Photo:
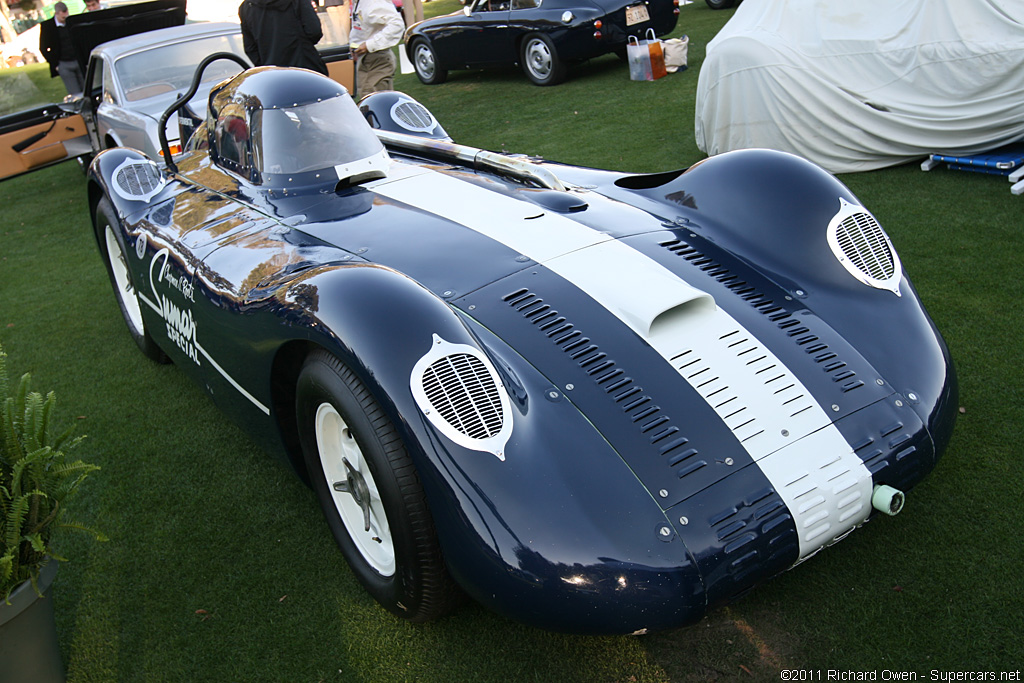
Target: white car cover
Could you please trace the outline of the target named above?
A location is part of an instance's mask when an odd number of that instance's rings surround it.
[[[977,153],[1024,139],[1024,0],[747,0],[709,44],[699,77],[696,99],[695,128],[697,146],[709,156],[740,148],[762,147],[791,152],[815,162],[833,173],[863,171],[899,164],[938,152],[961,155]]]

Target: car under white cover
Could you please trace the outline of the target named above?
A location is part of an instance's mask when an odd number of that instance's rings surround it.
[[[721,32],[709,43],[700,74],[696,98],[695,129],[697,146],[710,155],[745,148],[768,148],[795,153],[835,173],[871,170],[914,160],[935,152],[963,155],[977,153],[1024,139],[1024,4],[1017,0],[910,0],[898,3],[876,0],[852,3],[835,0],[764,0],[742,4]]]

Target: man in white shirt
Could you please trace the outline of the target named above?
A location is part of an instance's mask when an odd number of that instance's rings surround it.
[[[396,63],[392,48],[401,42],[405,28],[403,20],[391,0],[355,0],[352,12],[352,27],[350,35],[350,43],[352,54],[357,60],[357,76],[358,98],[377,91],[392,90]]]

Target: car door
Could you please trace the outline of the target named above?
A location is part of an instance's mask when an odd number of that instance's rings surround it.
[[[248,335],[246,327],[256,324],[261,301],[271,296],[278,282],[317,264],[345,259],[348,253],[326,245],[251,206],[253,189],[215,165],[194,163],[179,169],[184,179],[177,194],[150,208],[131,229],[135,232],[136,282],[146,283],[140,292],[153,337],[178,367],[192,376],[228,414],[247,423],[260,413],[269,415],[271,403],[269,378],[253,374],[263,365],[251,362],[260,351],[251,342],[260,336]]]
[[[73,158],[88,156],[98,149],[95,140],[90,141],[90,133],[95,137],[95,122],[92,117],[101,94],[97,86],[100,78],[91,76],[94,68],[91,63],[86,70],[84,60],[97,45],[116,38],[165,27],[184,24],[186,15],[186,0],[151,0],[123,7],[119,6],[92,13],[78,13],[67,18],[72,39],[87,77],[86,96],[72,102],[48,104],[0,117],[0,181]]]
[[[89,141],[84,117],[76,111],[77,105],[51,104],[0,117],[0,181],[72,158],[89,154],[92,149]]]
[[[509,24],[511,0],[477,0],[463,17],[459,17],[444,27],[443,39],[439,36],[433,40],[440,63],[473,68],[515,63],[516,57]]]

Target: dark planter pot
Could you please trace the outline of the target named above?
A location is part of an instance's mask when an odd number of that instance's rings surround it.
[[[66,679],[58,641],[53,604],[50,588],[57,570],[57,562],[51,561],[40,571],[39,588],[44,597],[37,595],[29,581],[21,585],[10,595],[10,604],[5,603],[0,597],[0,678],[5,681],[30,681],[34,683],[63,683]]]

